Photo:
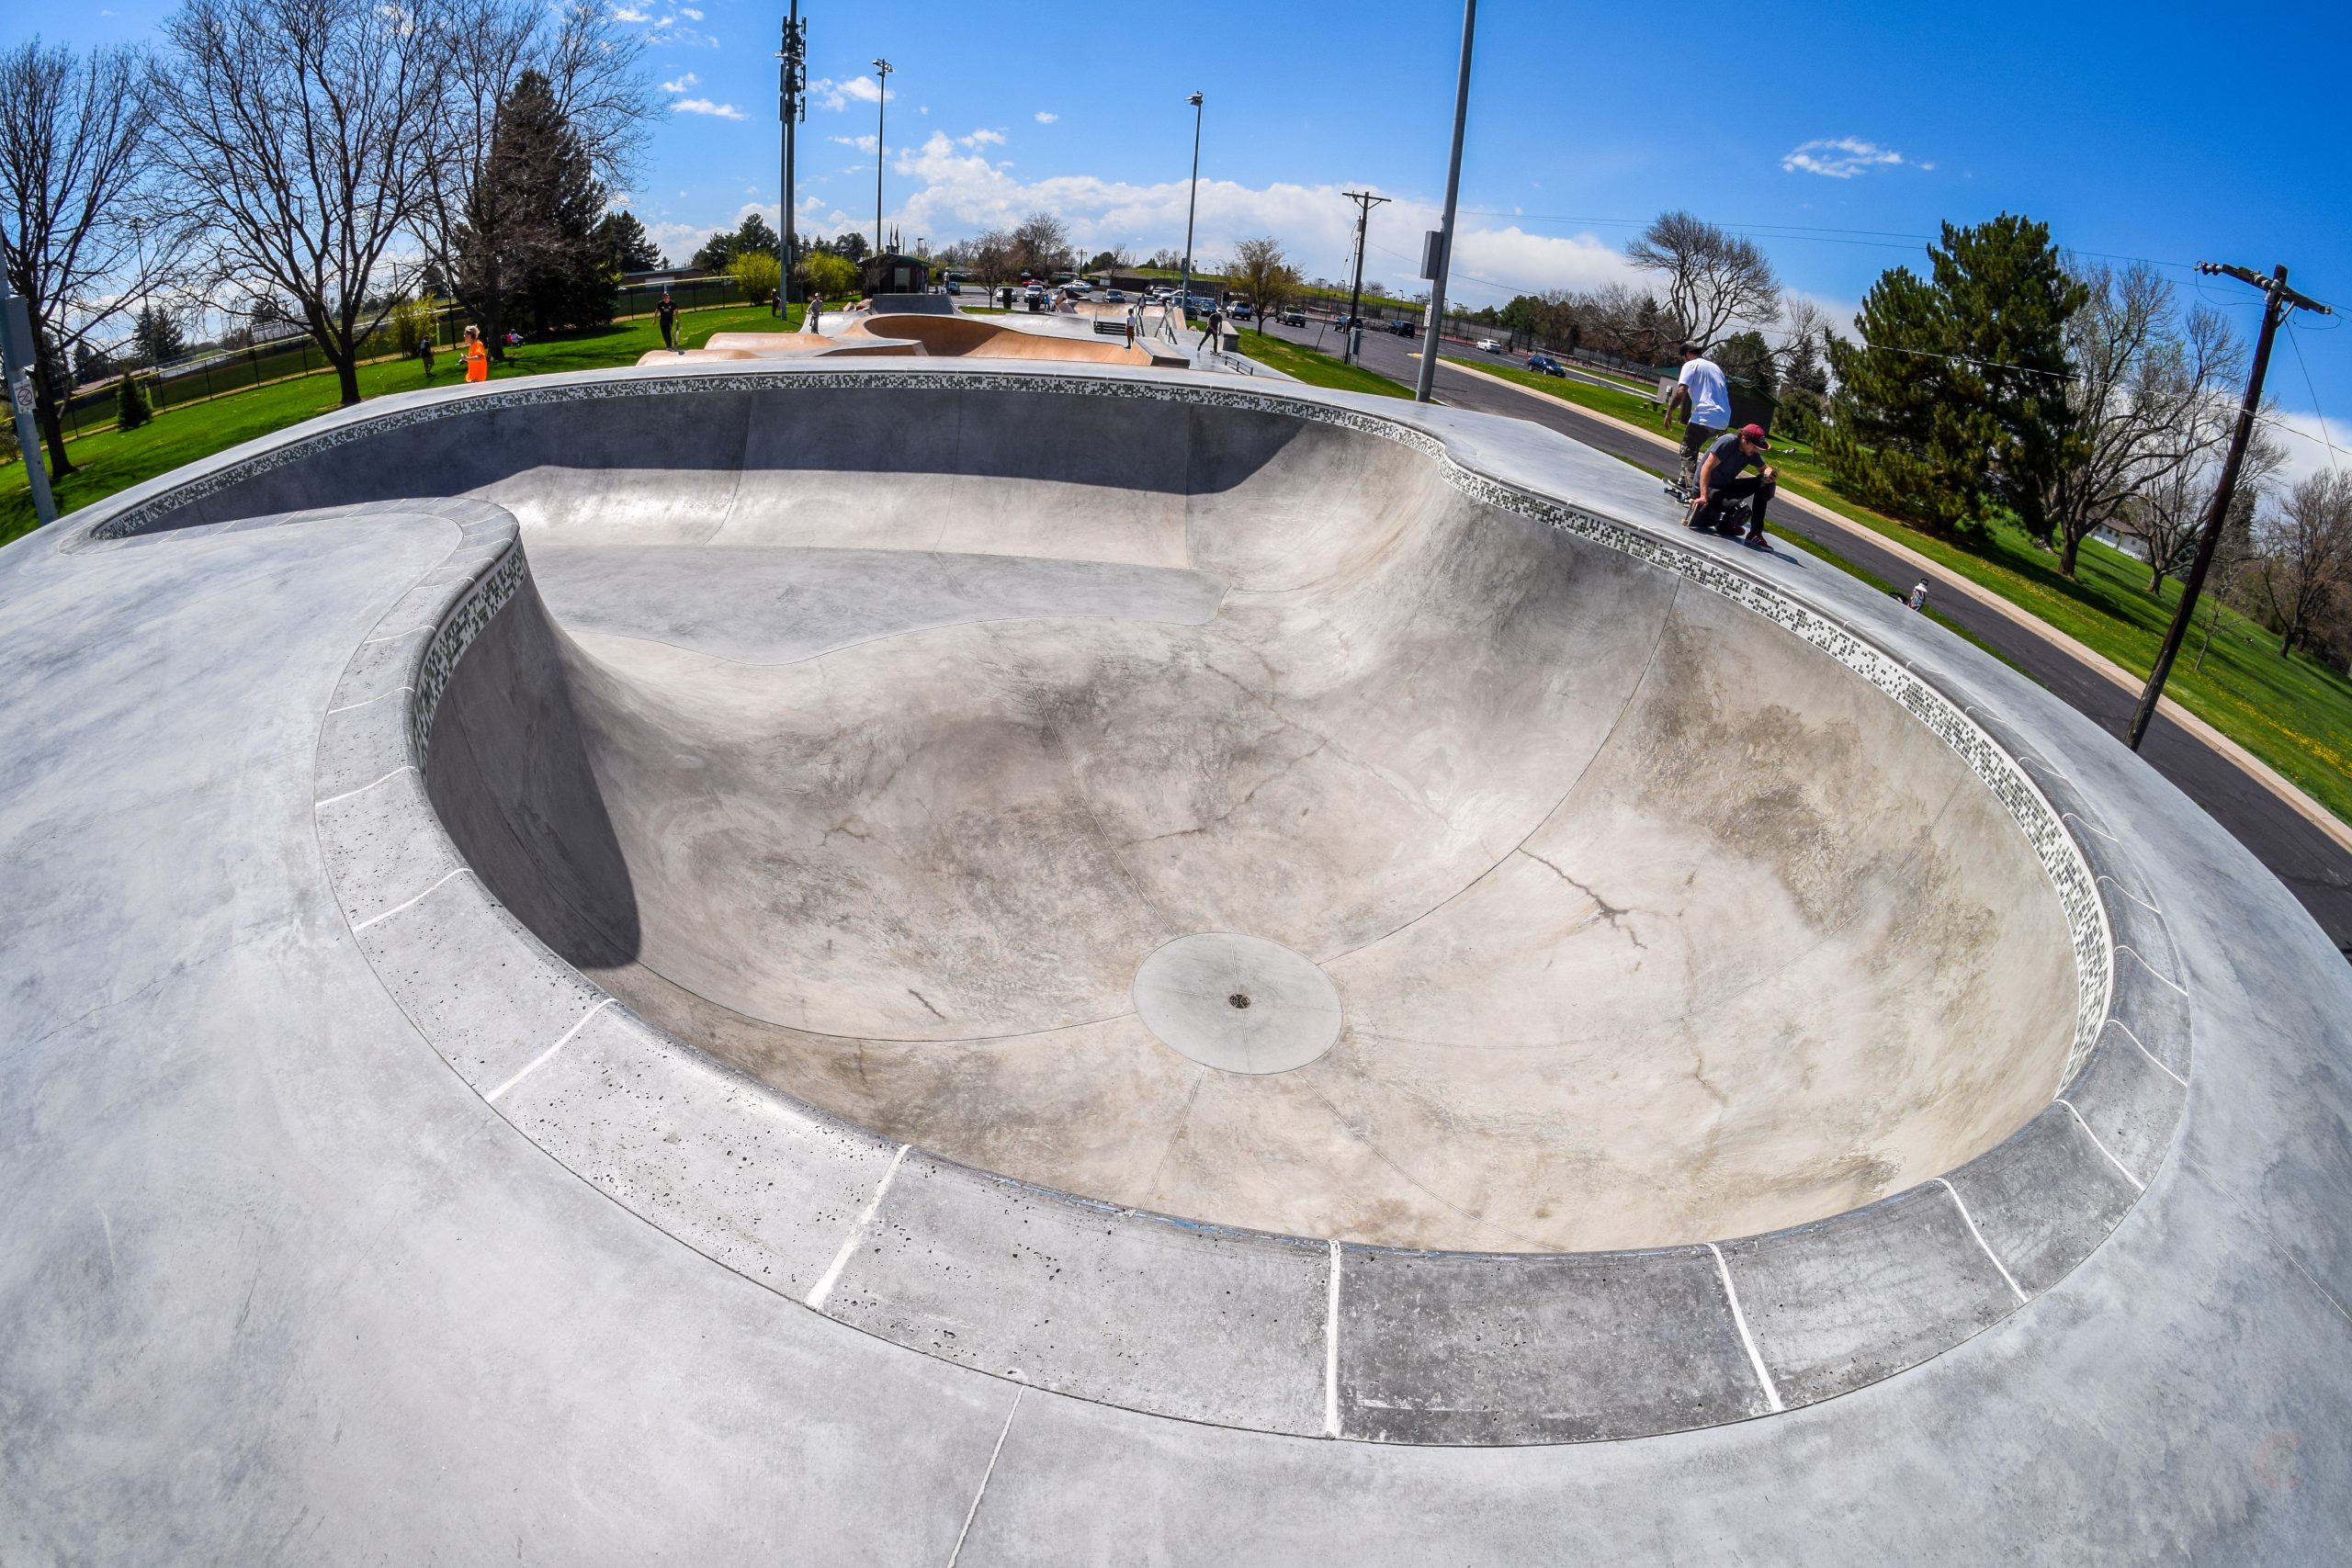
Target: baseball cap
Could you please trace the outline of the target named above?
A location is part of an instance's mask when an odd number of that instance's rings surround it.
[[[1770,444],[1768,434],[1761,426],[1752,423],[1744,426],[1739,433],[1743,438],[1750,439],[1769,449]]]

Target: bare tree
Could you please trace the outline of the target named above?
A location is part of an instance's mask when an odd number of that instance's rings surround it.
[[[1070,246],[1066,226],[1050,213],[1041,211],[1031,214],[1012,231],[1015,265],[1041,277],[1068,266]]]
[[[2087,302],[2068,319],[2064,332],[2073,376],[2066,389],[2071,427],[2050,480],[2043,511],[2061,539],[2061,572],[2074,576],[2081,540],[2098,526],[2154,527],[2166,534],[2165,548],[2151,555],[2159,578],[2165,570],[2180,507],[2193,504],[2196,474],[2218,457],[2234,415],[2231,389],[2244,370],[2244,346],[2218,314],[2200,306],[2179,317],[2172,286],[2143,263],[2120,270],[2102,265],[2071,269],[2088,292]]]
[[[1661,276],[1668,290],[1668,307],[1683,338],[1711,345],[1732,322],[1765,325],[1781,314],[1781,288],[1771,265],[1754,243],[1679,209],[1662,213],[1627,250],[1628,260],[1638,269]]]
[[[2252,597],[2269,624],[2281,634],[2281,656],[2308,637],[2315,619],[2352,589],[2352,474],[2327,469],[2312,475],[2291,488],[2278,508],[2258,523],[2255,533],[2258,557],[2250,573]]]
[[[2194,458],[2155,477],[2127,502],[2115,524],[2118,532],[2139,540],[2151,571],[2147,592],[2157,594],[2165,577],[2185,571],[2193,558],[2211,505],[2223,452],[2235,419],[2236,408],[2226,397],[2216,396],[2190,416],[2193,424],[2203,427],[2200,453]],[[2249,519],[2267,483],[2287,460],[2283,443],[2258,427],[2245,450],[2233,504]],[[2213,570],[2228,574],[2231,562],[2223,556],[2217,556]],[[2224,545],[2233,537],[2225,529]]]
[[[147,113],[137,88],[138,57],[125,50],[100,50],[81,57],[63,48],[45,48],[37,39],[0,53],[0,203],[6,210],[6,262],[12,288],[25,299],[39,341],[35,374],[36,412],[53,477],[74,472],[64,446],[62,414],[74,348],[140,300],[148,280],[136,275],[141,260],[152,270],[164,255],[144,256],[135,236],[139,190],[146,171]]]
[[[188,0],[164,28],[171,53],[149,73],[148,89],[182,220],[202,235],[220,280],[250,301],[280,296],[292,299],[301,324],[336,370],[345,405],[359,401],[356,370],[360,348],[397,300],[399,278],[390,250],[423,211],[442,118],[440,73],[464,67],[443,59],[437,0],[386,5],[365,0]]]

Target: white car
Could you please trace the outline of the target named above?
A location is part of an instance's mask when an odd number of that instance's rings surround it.
[[[1492,354],[1499,354],[1503,352],[1502,347],[1498,341],[1491,338],[1478,340],[1475,345],[1477,350]]]

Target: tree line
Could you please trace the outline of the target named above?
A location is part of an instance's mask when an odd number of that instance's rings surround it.
[[[588,0],[550,6],[511,0],[182,0],[154,49],[101,48],[84,53],[32,40],[0,53],[0,219],[11,286],[27,299],[39,341],[34,379],[37,413],[52,474],[69,473],[61,412],[77,371],[106,363],[102,344],[134,321],[133,352],[152,365],[179,342],[178,321],[210,313],[239,323],[248,337],[291,329],[308,336],[335,371],[344,404],[358,401],[357,364],[394,312],[425,290],[456,299],[499,355],[508,330],[534,333],[610,321],[618,270],[657,255],[634,217],[608,210],[658,110],[641,63],[642,44]]]

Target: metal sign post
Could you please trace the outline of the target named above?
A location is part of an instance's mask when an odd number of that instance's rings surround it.
[[[56,520],[58,513],[44,462],[35,415],[34,396],[28,375],[37,358],[36,340],[26,300],[9,288],[5,264],[0,265],[0,354],[5,354],[6,386],[20,451],[39,522],[44,525]],[[5,255],[5,245],[0,243],[0,255]]]

